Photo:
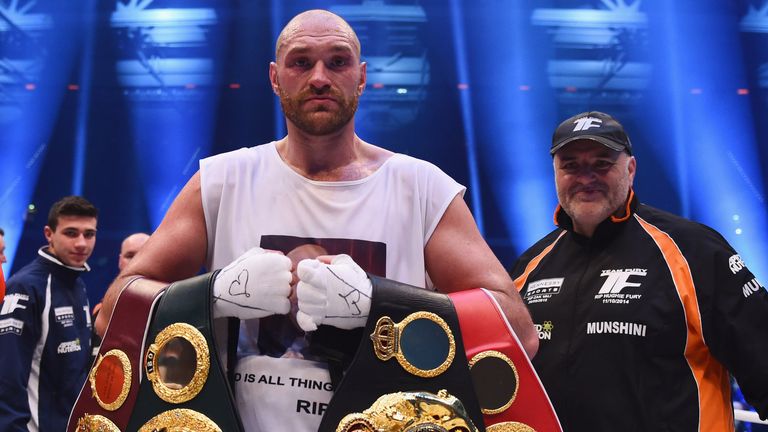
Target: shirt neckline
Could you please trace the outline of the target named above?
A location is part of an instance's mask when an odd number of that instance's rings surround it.
[[[370,181],[384,171],[392,159],[400,155],[398,153],[394,153],[383,162],[374,172],[367,176],[359,179],[353,180],[328,181],[312,180],[297,172],[288,165],[282,158],[276,148],[277,141],[273,141],[269,143],[271,156],[276,159],[281,169],[287,171],[296,178],[313,185],[327,187],[338,187],[351,186],[365,183]]]

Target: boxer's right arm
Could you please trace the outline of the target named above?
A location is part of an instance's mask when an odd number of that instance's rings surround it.
[[[160,225],[143,247],[110,286],[105,295],[102,308],[94,324],[97,334],[103,335],[112,313],[118,295],[125,284],[136,275],[145,277],[133,283],[150,284],[158,290],[172,282],[195,276],[204,265],[207,251],[207,234],[201,196],[200,175],[198,171],[187,183],[173,202]]]

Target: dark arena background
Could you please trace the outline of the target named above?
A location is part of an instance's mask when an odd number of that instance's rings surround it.
[[[198,160],[216,153],[264,143],[285,135],[278,99],[272,94],[267,73],[278,31],[297,11],[326,8],[346,18],[360,35],[369,80],[356,118],[358,134],[366,141],[433,162],[468,188],[466,198],[484,236],[506,267],[521,252],[553,227],[552,216],[556,203],[549,150],[551,134],[561,119],[592,108],[610,113],[624,124],[633,142],[638,163],[635,187],[641,201],[712,226],[727,238],[758,278],[768,278],[768,176],[763,163],[768,157],[768,0],[195,0],[0,0],[0,225],[5,231],[8,260],[3,269],[7,277],[33,258],[44,241],[43,232],[49,206],[63,195],[83,194],[100,209],[98,241],[86,277],[91,304],[97,303],[116,274],[120,241],[131,232],[155,230],[178,191],[198,168]]]

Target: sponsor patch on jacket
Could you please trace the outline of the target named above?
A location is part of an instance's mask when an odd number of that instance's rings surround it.
[[[59,344],[57,348],[57,354],[64,354],[68,353],[81,351],[81,344],[79,338],[71,341],[66,341]]]
[[[552,332],[554,327],[552,321],[545,321],[541,324],[533,324],[538,334],[539,340],[551,340],[552,336]]]
[[[564,278],[549,278],[535,281],[528,283],[525,293],[523,297],[526,303],[535,303],[546,302],[554,295],[559,294]]]
[[[18,293],[13,293],[5,295],[0,313],[2,315],[10,314],[17,309],[26,309],[26,305],[22,303],[29,301],[29,296],[24,294]]]
[[[729,267],[733,274],[735,274],[742,270],[745,266],[745,264],[741,258],[738,254],[734,254],[736,255],[732,255],[729,259]]]
[[[65,327],[71,327],[74,323],[74,316],[73,307],[69,306],[62,307],[58,307],[54,308],[55,321]]]
[[[742,292],[745,298],[749,297],[751,295],[759,290],[764,288],[757,279],[758,278],[754,278],[742,286]]]
[[[646,337],[646,324],[641,324],[629,322],[609,321],[601,321],[597,322],[587,322],[587,334],[619,334]]]
[[[18,335],[22,335],[24,325],[23,321],[17,319],[11,318],[8,318],[0,320],[0,335],[8,334],[9,333]]]
[[[628,288],[637,288],[641,287],[641,282],[637,281],[639,277],[645,277],[647,274],[647,269],[631,268],[633,269],[610,269],[602,270],[600,276],[606,278],[603,284],[595,296],[595,300],[600,300],[605,304],[628,304],[632,301],[641,299],[642,295],[632,291],[623,291]],[[632,276],[632,281],[629,280]]]

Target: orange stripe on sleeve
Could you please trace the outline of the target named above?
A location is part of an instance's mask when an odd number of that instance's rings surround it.
[[[732,410],[729,379],[727,371],[711,354],[705,343],[700,312],[691,271],[687,261],[673,239],[665,232],[636,215],[635,216],[641,226],[652,238],[661,252],[669,268],[678,295],[683,307],[687,329],[687,336],[684,354],[698,387],[699,405],[699,432],[727,431],[734,431],[734,422]]]
[[[562,237],[567,231],[563,231],[559,236],[538,255],[531,260],[527,265],[524,272],[517,278],[513,281],[518,292],[521,291],[527,279],[530,274],[538,265],[545,256],[549,254],[556,244]]]

